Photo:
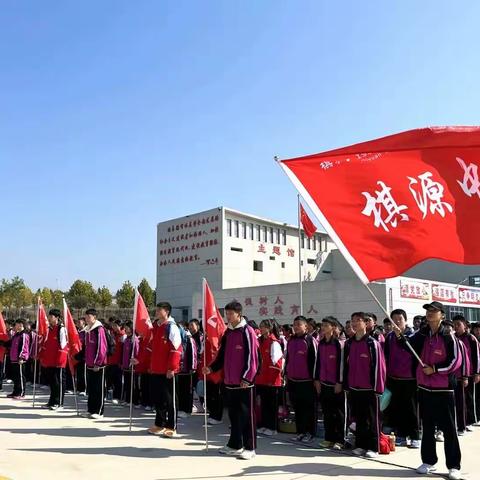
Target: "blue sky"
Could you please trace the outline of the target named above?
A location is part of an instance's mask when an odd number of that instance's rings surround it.
[[[126,278],[138,282],[143,276],[155,284],[156,226],[157,222],[221,205],[284,221],[296,223],[296,193],[272,156],[284,158],[312,153],[412,128],[431,125],[478,124],[479,105],[479,2],[415,1],[207,1],[3,1],[0,12],[0,151],[1,193],[0,278],[21,275],[32,288],[44,286],[66,288],[78,277],[116,290]]]

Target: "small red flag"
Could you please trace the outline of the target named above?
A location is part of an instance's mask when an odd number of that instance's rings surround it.
[[[302,225],[307,236],[309,238],[313,237],[313,236],[317,230],[317,228],[310,218],[301,204],[300,205],[300,217]]]
[[[214,349],[218,348],[222,337],[226,329],[226,326],[220,313],[216,305],[213,294],[205,278],[203,280],[203,328],[206,341],[210,343]]]
[[[79,335],[78,331],[74,323],[73,318],[64,298],[63,302],[65,326],[67,334],[67,340],[69,348],[69,357],[73,357],[80,352],[82,348],[82,344]]]
[[[43,304],[39,297],[38,301],[37,320],[36,330],[38,335],[40,339],[45,339],[47,335],[48,329],[48,321],[46,312]]]
[[[151,331],[153,328],[152,322],[151,322],[148,310],[140,293],[136,288],[135,293],[134,309],[133,322],[134,329],[138,335],[144,338],[148,339]]]

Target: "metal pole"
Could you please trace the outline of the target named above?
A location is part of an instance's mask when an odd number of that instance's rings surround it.
[[[203,363],[204,368],[207,367],[206,358],[206,323],[205,300],[205,288],[206,280],[204,277],[202,284],[202,298],[203,316],[202,320],[203,328]],[[205,372],[203,376],[204,380],[203,390],[204,398],[204,419],[205,441],[206,452],[208,452],[208,424],[207,401],[207,376]]]
[[[134,359],[135,341],[135,331],[134,329],[132,336],[132,348],[130,362],[131,373],[130,384],[130,396],[129,419],[129,432],[133,431],[132,430],[132,425],[133,405],[133,401],[134,379],[134,366],[132,360]]]
[[[300,228],[301,223],[300,200],[300,196],[301,195],[297,194],[297,199],[298,207],[297,205],[298,221],[298,229],[299,251],[299,287],[300,309],[300,314],[303,315],[303,299],[302,266],[302,254],[301,231],[301,226]]]

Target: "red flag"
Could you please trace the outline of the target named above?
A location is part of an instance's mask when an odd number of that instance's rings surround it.
[[[40,339],[45,339],[48,331],[48,321],[46,312],[43,304],[39,298],[38,300],[37,319],[36,331]]]
[[[2,313],[0,310],[0,340],[4,341],[8,340],[8,335],[6,326],[4,318]],[[3,361],[3,356],[1,359],[0,357],[0,361]]]
[[[63,300],[64,318],[67,335],[67,339],[69,348],[69,357],[72,358],[82,350],[82,344],[79,335],[78,331],[74,323],[73,318],[64,298]]]
[[[307,235],[308,238],[314,237],[313,236],[317,230],[317,228],[310,218],[301,204],[300,205],[300,219],[306,235]]]
[[[323,153],[282,161],[280,164],[357,274],[364,283],[374,280],[397,276],[425,259],[434,258],[464,264],[480,264],[480,181],[479,177],[480,155],[480,127],[433,127],[409,131],[375,140]]]
[[[136,288],[135,293],[134,310],[133,321],[134,329],[138,335],[144,338],[149,338],[150,332],[153,327],[149,314],[148,310],[140,293]]]
[[[203,280],[203,327],[205,338],[205,340],[211,344],[215,351],[219,346],[221,338],[226,329],[226,326],[220,313],[216,305],[213,294],[205,278]]]

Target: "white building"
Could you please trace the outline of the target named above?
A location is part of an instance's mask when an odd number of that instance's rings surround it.
[[[344,322],[354,310],[373,311],[380,319],[385,316],[327,235],[318,231],[312,239],[307,239],[302,232],[299,246],[298,227],[220,207],[214,209],[159,223],[157,227],[157,300],[168,300],[174,306],[174,315],[179,321],[202,316],[201,284],[203,276],[207,279],[220,308],[233,299],[241,302],[248,317],[256,321],[274,316],[282,323],[290,322],[301,310],[299,298],[299,254],[302,260],[303,296],[303,313],[318,320],[327,315],[334,315]],[[410,316],[421,313],[423,304],[434,299],[444,302],[452,313],[463,313],[471,320],[480,320],[480,289],[472,286],[476,281],[480,288],[480,267],[459,265],[429,260],[406,272],[405,276],[374,283],[371,287],[378,299],[389,311],[394,308],[404,308]]]

